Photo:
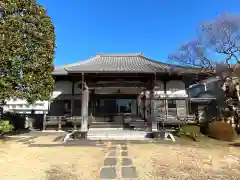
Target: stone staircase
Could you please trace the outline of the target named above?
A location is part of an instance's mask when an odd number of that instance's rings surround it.
[[[117,129],[115,128],[119,129],[122,129],[123,127],[123,125],[115,122],[92,122],[90,126],[90,129],[104,129],[108,128],[106,129],[112,128]]]
[[[109,119],[105,117],[94,117],[92,120],[89,128],[92,129],[107,129],[111,128],[118,129],[122,129],[123,127],[122,117],[120,116],[115,116],[113,120],[111,121],[109,121]]]
[[[144,131],[130,130],[126,130],[114,129],[114,130],[109,128],[108,130],[106,129],[89,129],[87,137],[87,139],[92,140],[151,140],[147,138],[146,137],[146,132]]]
[[[101,117],[93,118],[91,122],[87,136],[87,139],[92,140],[147,140],[146,135],[145,129],[144,125],[145,125],[143,120],[134,119],[133,123],[128,124],[133,127],[135,128],[127,127],[132,129],[126,129],[128,128],[123,126],[123,120],[121,116],[118,116],[113,118],[115,119],[111,122],[107,121],[108,119]]]

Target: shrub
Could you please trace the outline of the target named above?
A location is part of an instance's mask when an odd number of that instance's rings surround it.
[[[199,136],[200,132],[200,127],[198,125],[194,125],[186,124],[188,125],[183,125],[180,129],[178,133],[179,137],[180,136],[182,135],[187,136],[191,138],[195,141],[197,140],[195,139]]]
[[[0,118],[0,134],[3,134],[11,131],[15,128],[14,127],[13,125],[8,122],[10,121],[5,120],[1,120]]]
[[[232,141],[236,138],[237,134],[235,130],[232,126],[232,125],[225,122],[215,121],[209,124],[208,133],[209,136],[216,139],[226,141]]]

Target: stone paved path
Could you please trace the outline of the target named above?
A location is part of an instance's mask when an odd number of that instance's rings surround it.
[[[104,160],[103,166],[101,167],[100,174],[100,180],[127,179],[133,179],[137,178],[136,166],[133,166],[132,159],[129,157],[128,152],[128,148],[126,144],[119,144],[117,145],[111,145],[107,147],[107,151],[106,156]]]

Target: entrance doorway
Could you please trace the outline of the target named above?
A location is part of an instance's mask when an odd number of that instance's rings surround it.
[[[96,107],[97,116],[98,115],[119,115],[127,113],[130,113],[136,115],[137,113],[137,103],[136,99],[99,99],[101,100],[97,100]]]

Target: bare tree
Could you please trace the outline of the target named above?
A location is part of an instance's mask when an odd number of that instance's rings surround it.
[[[210,20],[202,22],[200,24],[197,28],[197,36],[196,38],[181,46],[178,51],[169,55],[169,59],[186,66],[198,68],[201,68],[203,72],[209,72],[220,77],[223,90],[231,95],[225,99],[226,104],[228,104],[229,100],[233,99],[232,95],[234,91],[237,96],[236,100],[239,102],[240,100],[240,86],[239,84],[240,70],[239,66],[240,62],[239,54],[240,56],[240,15],[227,13],[223,13],[214,20]]]
[[[211,69],[213,70],[218,63],[225,64],[229,67],[231,63],[240,63],[240,60],[238,56],[240,52],[240,15],[231,14],[227,13],[222,14],[214,20],[201,22],[197,30],[198,37],[181,46],[178,52],[169,55],[169,59],[176,61],[181,64],[187,65],[193,67],[197,67],[205,69]],[[214,60],[216,58],[219,60]]]
[[[226,76],[230,77],[235,76],[240,77],[240,69],[238,65],[240,64],[240,57],[239,59],[240,51],[240,15],[226,13],[222,14],[214,20],[204,21],[198,26],[197,31],[198,36],[194,39],[183,45],[182,45],[178,51],[169,55],[169,59],[186,66],[201,68],[205,72],[215,73],[226,81]]]

